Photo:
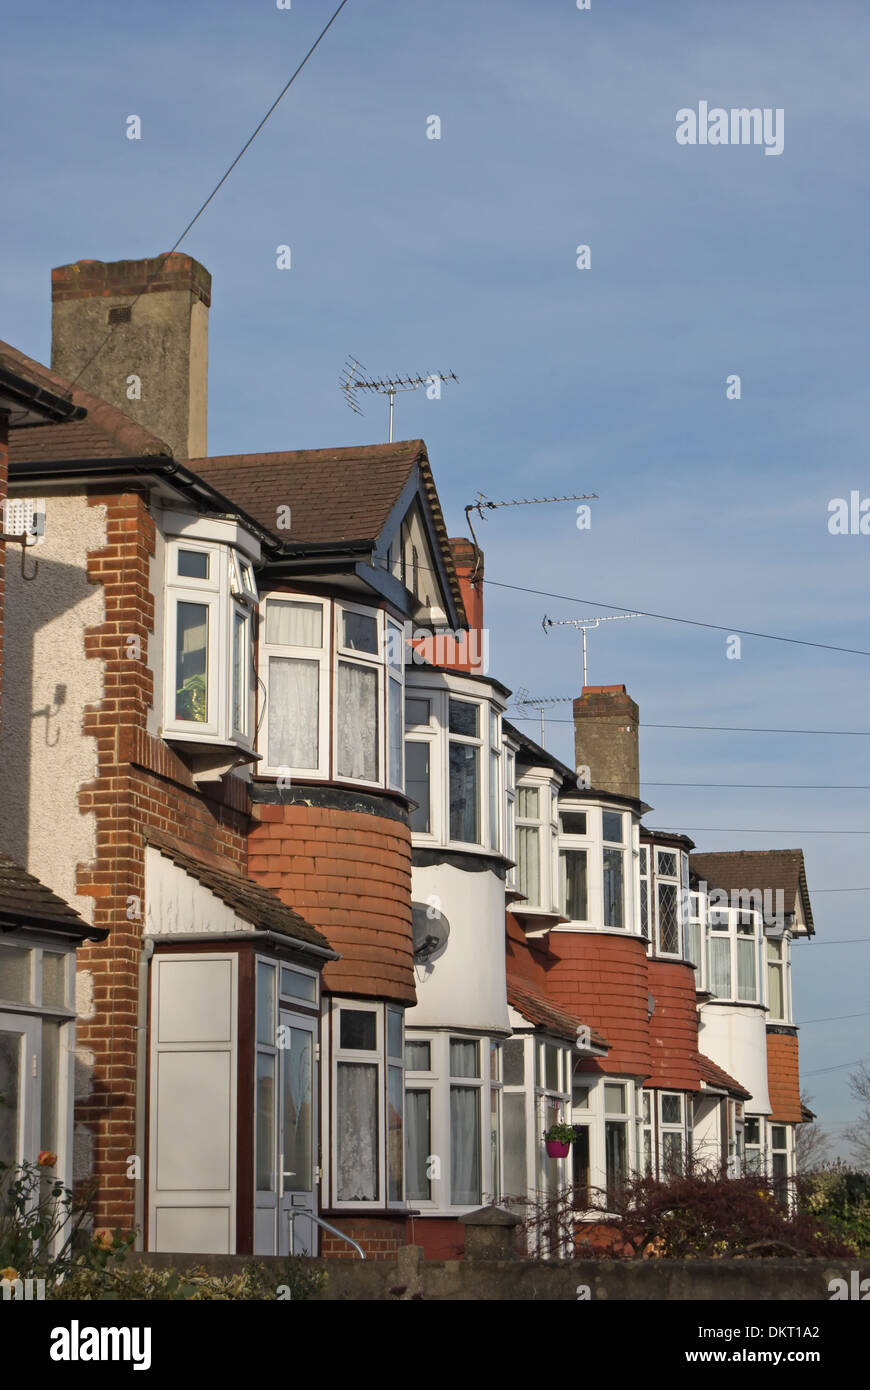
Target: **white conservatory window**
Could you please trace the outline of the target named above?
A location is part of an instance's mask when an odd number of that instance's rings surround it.
[[[163,729],[165,736],[205,743],[236,743],[250,748],[254,735],[256,709],[253,654],[253,615],[258,599],[252,563],[241,551],[230,545],[193,538],[172,539],[167,546],[167,581],[164,719]]]

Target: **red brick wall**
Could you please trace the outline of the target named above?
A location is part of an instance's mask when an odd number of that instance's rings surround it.
[[[698,1038],[695,976],[691,967],[681,963],[650,959],[648,966],[648,987],[655,999],[655,1007],[650,1023],[650,1048],[652,1071],[647,1085],[663,1089],[700,1090],[700,1064],[698,1054]]]
[[[417,1218],[410,1221],[408,1235],[409,1243],[420,1246],[424,1249],[426,1259],[441,1260],[463,1258],[465,1251],[465,1227],[457,1218]]]
[[[126,1177],[127,1156],[136,1152],[135,1134],[138,968],[145,909],[145,854],[143,831],[147,826],[176,838],[181,846],[226,868],[244,871],[248,823],[237,794],[233,806],[203,797],[195,788],[186,767],[166,745],[146,733],[147,713],[153,697],[153,680],[146,664],[148,638],[154,627],[154,601],[149,586],[149,561],[154,549],[154,526],[143,499],[134,494],[92,496],[90,501],[107,507],[107,545],[89,556],[88,574],[104,587],[105,621],[85,631],[85,654],[104,663],[104,697],[86,710],[82,731],[97,740],[98,776],[79,790],[79,808],[95,817],[97,853],[93,863],[77,866],[77,892],[95,899],[95,926],[110,929],[104,943],[87,943],[78,953],[78,969],[93,973],[95,1015],[77,1023],[78,1043],[95,1054],[90,1097],[76,1105],[76,1122],[85,1124],[94,1135],[94,1173],[100,1179],[94,1218],[98,1226],[131,1228],[134,1217],[134,1184]],[[142,655],[136,660],[127,655],[126,637],[139,635]],[[129,899],[138,898],[141,916],[137,918]]]
[[[650,1033],[648,1019],[648,962],[643,942],[639,938],[610,936],[602,933],[550,932],[548,940],[550,951],[556,962],[547,972],[547,991],[554,1002],[598,1030],[612,1047],[606,1058],[579,1063],[581,1070],[645,1077],[651,1073]]]
[[[398,1248],[406,1244],[406,1221],[402,1218],[364,1218],[337,1216],[332,1214],[327,1217],[330,1223],[358,1242],[369,1260],[380,1260],[395,1259]],[[360,1255],[344,1241],[328,1232],[320,1230],[320,1254],[325,1257],[358,1260]]]
[[[767,1032],[767,1045],[768,1087],[771,1106],[770,1121],[774,1123],[799,1123],[801,1119],[799,1068],[797,1035]]]
[[[259,805],[253,808],[258,821],[250,832],[248,872],[252,878],[273,891],[323,932],[342,960],[327,963],[322,975],[328,993],[375,997],[409,1005],[416,1003],[412,953],[410,832],[403,823],[374,815],[305,805]]]

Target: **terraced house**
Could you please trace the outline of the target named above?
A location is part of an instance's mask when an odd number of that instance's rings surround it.
[[[468,542],[449,538],[424,442],[210,457],[205,436],[209,273],[186,255],[164,262],[82,262],[54,270],[52,368],[0,345],[0,366],[27,409],[10,417],[8,527],[30,535],[31,572],[7,565],[0,817],[0,925],[7,891],[18,913],[0,951],[0,1037],[10,1011],[26,1020],[3,1054],[3,1085],[21,1096],[19,1126],[3,1131],[4,1154],[27,1158],[55,1132],[64,1177],[96,1181],[96,1224],[138,1228],[143,1249],[190,1252],[388,1254],[400,1243],[421,1243],[430,1255],[462,1253],[464,1216],[487,1203],[536,1202],[571,1191],[579,1229],[596,1219],[592,1199],[634,1170],[669,1171],[694,1151],[786,1177],[794,1168],[794,1128],[801,1118],[789,974],[790,941],[813,931],[802,856],[694,855],[687,837],[646,830],[639,796],[636,706],[621,686],[585,689],[575,702],[575,769],[564,765],[507,721],[508,690],[487,667],[481,554]],[[58,1114],[23,1078],[38,1019],[43,1049],[68,1089]],[[783,921],[731,897],[746,887],[785,891]],[[576,1129],[569,1157],[549,1158],[542,1135],[558,1120]],[[74,1006],[70,950],[79,942]]]

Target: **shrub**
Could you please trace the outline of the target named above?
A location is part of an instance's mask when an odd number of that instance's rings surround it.
[[[249,1261],[237,1275],[211,1275],[194,1264],[184,1269],[155,1269],[144,1264],[127,1266],[115,1260],[103,1268],[81,1267],[68,1274],[48,1292],[48,1298],[55,1300],[119,1301],[137,1300],[156,1301],[267,1301],[281,1298],[299,1301],[311,1298],[326,1280],[322,1271],[305,1268],[305,1260],[288,1258],[283,1265],[267,1268],[256,1260]]]

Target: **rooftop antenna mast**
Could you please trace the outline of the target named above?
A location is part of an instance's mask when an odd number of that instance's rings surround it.
[[[550,697],[536,698],[531,696],[525,687],[521,687],[517,692],[514,698],[514,703],[519,707],[539,710],[541,722],[541,747],[544,748],[545,728],[545,707],[570,701],[571,697]]]
[[[542,627],[547,635],[549,627],[558,626],[571,626],[582,631],[582,660],[583,686],[587,686],[587,630],[597,628],[602,622],[647,616],[642,613],[623,613],[563,620],[552,620],[545,615],[542,621]]]
[[[396,394],[416,390],[423,386],[430,388],[437,387],[437,393],[440,398],[440,384],[445,381],[459,381],[454,372],[432,373],[425,376],[376,380],[365,375],[365,370],[357,360],[348,358],[339,382],[349,407],[357,414],[362,416],[363,412],[355,397],[358,391],[372,391],[389,396],[389,442],[393,442],[394,404]]]
[[[585,501],[597,500],[598,494],[575,494],[563,496],[527,499],[516,499],[496,502],[489,500],[481,491],[475,502],[466,506],[465,511],[467,522],[474,544],[477,561],[472,579],[475,578],[479,567],[481,550],[471,520],[471,513],[477,511],[481,521],[486,519],[485,511],[506,507],[561,502],[569,500]]]

